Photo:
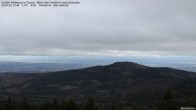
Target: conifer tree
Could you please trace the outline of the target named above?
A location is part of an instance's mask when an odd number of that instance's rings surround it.
[[[157,108],[159,109],[157,110],[179,110],[179,108],[177,104],[177,102],[174,98],[172,93],[171,90],[168,90],[165,94],[162,99],[158,104]]]
[[[65,108],[67,110],[76,110],[76,106],[75,101],[71,98],[69,99],[68,99],[65,105],[66,105]]]
[[[5,102],[5,110],[14,110],[15,109],[12,101],[12,98],[9,96],[7,100]]]
[[[97,110],[97,108],[93,98],[91,97],[87,99],[86,104],[86,108],[85,106],[86,110]]]
[[[29,109],[29,104],[27,98],[28,97],[24,97],[23,99],[22,106],[22,110],[29,110],[30,108]]]

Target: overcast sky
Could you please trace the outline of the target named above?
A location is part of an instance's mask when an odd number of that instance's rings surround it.
[[[0,7],[0,55],[58,55],[62,56],[79,55],[107,55],[118,56],[141,55],[181,55],[190,56],[188,55],[196,56],[196,0],[77,0],[81,2],[79,5],[70,5],[69,7],[59,8],[38,8],[40,7],[32,8],[10,8]]]

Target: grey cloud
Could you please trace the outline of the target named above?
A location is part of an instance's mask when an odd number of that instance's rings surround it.
[[[81,4],[77,5],[72,5],[66,8],[1,8],[0,13],[0,54],[11,55],[71,55],[112,54],[118,52],[128,55],[134,53],[143,54],[151,54],[188,55],[196,55],[196,50],[193,48],[196,47],[196,10],[195,6],[196,2],[195,0],[153,0],[123,0],[119,1],[115,0],[80,0]]]

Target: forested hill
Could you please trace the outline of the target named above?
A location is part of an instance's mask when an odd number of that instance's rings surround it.
[[[18,97],[22,96],[26,96],[34,98],[59,97],[63,98],[73,97],[77,100],[81,100],[86,98],[90,96],[98,100],[104,99],[113,100],[120,100],[118,99],[127,100],[132,100],[138,102],[146,103],[146,102],[159,99],[168,89],[172,90],[177,98],[185,100],[191,98],[194,91],[196,83],[196,73],[190,72],[169,68],[158,68],[150,67],[130,62],[117,62],[110,65],[102,66],[97,66],[88,68],[56,72],[35,74],[6,74],[0,75],[0,97],[10,95]]]

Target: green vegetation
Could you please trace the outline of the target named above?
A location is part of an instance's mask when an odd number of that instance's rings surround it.
[[[36,73],[38,74],[7,74],[1,76],[0,85],[1,90],[0,93],[0,110],[179,110],[180,107],[192,107],[196,106],[196,74],[192,72],[188,72],[180,70],[169,68],[154,68],[128,62],[120,62],[109,65],[103,66],[98,66],[75,70],[63,71],[42,74]],[[4,97],[10,95],[11,93],[13,97]],[[22,99],[21,95],[28,96],[23,98]],[[87,97],[92,96],[91,99]],[[172,90],[168,90],[169,87]]]
[[[168,90],[165,95],[164,95],[162,99],[158,104],[158,107],[157,105],[158,110],[177,110],[181,107],[179,106],[178,105],[176,99],[175,100],[172,94],[171,90]]]
[[[61,99],[59,99],[55,98],[51,100],[31,100],[26,97],[25,97],[22,99],[13,99],[12,97],[8,97],[5,99],[0,101],[0,110],[180,110],[180,107],[183,106],[187,106],[196,107],[195,104],[195,92],[193,95],[192,99],[190,99],[190,102],[183,103],[183,101],[180,101],[175,98],[174,95],[171,90],[168,90],[165,94],[160,100],[153,103],[143,104],[139,104],[129,101],[104,101],[106,100],[100,101],[96,101],[94,98],[90,97],[83,101],[76,101],[72,98],[66,99],[67,100]]]

